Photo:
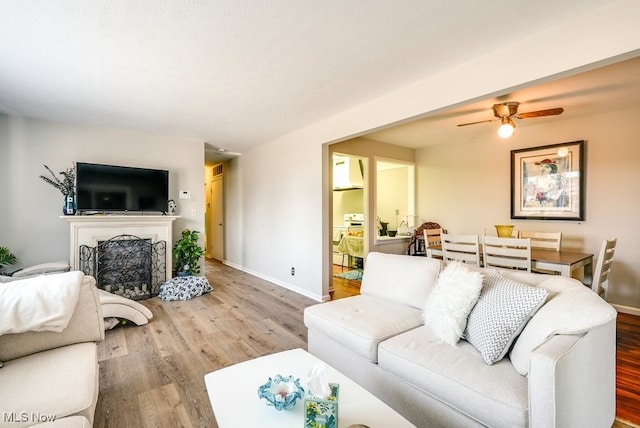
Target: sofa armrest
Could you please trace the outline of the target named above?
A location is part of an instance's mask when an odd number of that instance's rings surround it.
[[[556,335],[533,352],[528,376],[530,413],[529,417],[530,427],[559,427],[611,426],[615,418],[616,382],[616,321],[614,319],[585,333],[573,335]]]
[[[104,322],[99,297],[94,278],[90,276],[83,276],[78,301],[68,325],[62,332],[29,332],[13,334],[7,334],[0,336],[0,361],[7,361],[38,352],[59,347],[82,342],[96,342],[104,339]]]

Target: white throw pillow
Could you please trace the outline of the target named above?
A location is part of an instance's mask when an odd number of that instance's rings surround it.
[[[492,270],[486,278],[477,303],[469,315],[464,337],[470,343],[480,352],[486,364],[490,365],[500,360],[505,356],[513,342],[531,318],[544,303],[549,293],[546,289],[527,285],[501,275],[498,271]]]
[[[451,263],[441,272],[433,289],[427,297],[423,311],[423,318],[425,325],[429,327],[437,337],[447,344],[453,346],[458,342],[464,332],[467,321],[467,317],[478,299],[483,283],[483,276],[478,272],[469,270],[463,263],[455,262]]]

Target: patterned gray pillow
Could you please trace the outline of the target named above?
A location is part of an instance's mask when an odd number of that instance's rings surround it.
[[[477,303],[469,315],[464,337],[469,342],[480,352],[486,364],[490,365],[502,359],[508,351],[511,345],[530,319],[545,302],[549,292],[546,289],[527,285],[508,278],[493,270],[486,278]]]
[[[184,276],[182,277],[175,277],[161,284],[160,286],[159,299],[167,301],[188,300],[212,291],[212,288],[205,277],[189,276]]]

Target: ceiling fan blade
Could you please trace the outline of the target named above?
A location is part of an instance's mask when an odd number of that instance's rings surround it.
[[[497,121],[495,120],[497,119],[488,119],[490,120],[486,120],[474,122],[460,124],[456,125],[459,127],[478,124],[484,123]]]
[[[521,119],[532,118],[545,116],[558,115],[564,112],[564,108],[553,108],[551,109],[542,110],[530,112],[517,114],[514,118]]]

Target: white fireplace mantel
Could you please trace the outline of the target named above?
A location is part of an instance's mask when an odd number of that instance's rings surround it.
[[[171,277],[172,267],[172,224],[180,216],[152,215],[76,215],[74,216],[59,216],[70,224],[70,262],[72,270],[78,270],[80,265],[79,254],[79,246],[84,245],[94,247],[98,245],[99,241],[104,241],[123,234],[133,235],[143,239],[151,239],[152,243],[166,241],[166,268],[167,278]]]

